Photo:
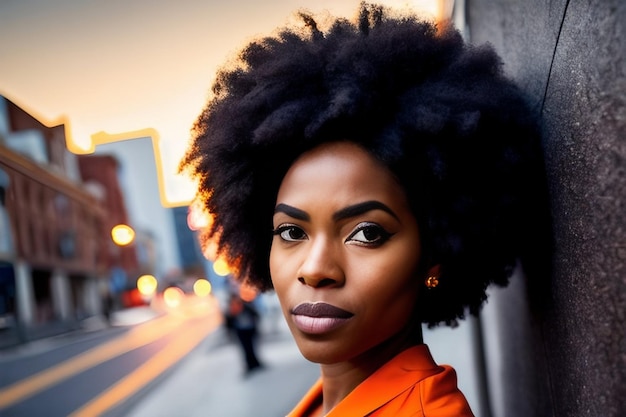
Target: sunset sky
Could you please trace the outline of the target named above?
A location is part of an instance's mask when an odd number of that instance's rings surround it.
[[[47,0],[0,0],[0,93],[20,106],[47,125],[65,123],[69,149],[76,153],[90,153],[98,143],[152,136],[162,157],[156,164],[162,171],[161,194],[170,205],[184,204],[192,197],[189,181],[173,175],[188,139],[190,127],[205,102],[217,68],[248,41],[294,20],[294,12],[303,8],[315,13],[352,17],[361,0],[262,0],[183,0],[176,2],[168,0],[109,0],[105,1]],[[431,17],[438,11],[436,0],[386,0],[384,4],[421,10]]]

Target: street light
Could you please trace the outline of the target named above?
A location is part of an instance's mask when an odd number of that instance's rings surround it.
[[[143,275],[137,279],[137,288],[140,293],[144,296],[148,297],[153,295],[156,291],[158,283],[156,278],[151,275]]]
[[[119,246],[126,246],[133,242],[135,236],[135,232],[130,226],[123,224],[118,224],[112,228],[111,233],[112,238],[114,243]]]

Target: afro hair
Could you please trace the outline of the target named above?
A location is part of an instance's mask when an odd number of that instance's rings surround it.
[[[275,35],[251,42],[241,51],[235,64],[224,68],[217,75],[210,100],[194,125],[191,144],[180,166],[199,180],[198,197],[214,218],[206,238],[217,240],[220,251],[238,270],[238,276],[263,290],[271,289],[269,257],[272,239],[272,217],[278,189],[287,169],[304,152],[324,142],[346,140],[360,144],[399,177],[420,226],[424,263],[442,267],[438,288],[422,291],[417,305],[420,320],[432,326],[442,322],[453,324],[468,311],[476,315],[485,300],[488,284],[506,285],[516,265],[521,264],[527,275],[540,272],[547,249],[544,168],[536,113],[529,108],[521,91],[503,74],[501,61],[491,47],[466,45],[458,31],[448,26],[440,27],[412,16],[393,15],[381,6],[362,4],[358,20],[337,19],[323,32],[311,15],[300,13],[305,28],[284,28]]]

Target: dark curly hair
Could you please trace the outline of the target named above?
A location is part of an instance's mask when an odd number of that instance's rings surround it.
[[[272,239],[272,218],[278,188],[288,168],[302,153],[324,142],[348,140],[360,145],[385,164],[401,181],[420,226],[423,265],[441,265],[440,286],[422,291],[418,306],[420,319],[431,326],[442,322],[453,324],[468,311],[476,315],[484,301],[489,283],[505,285],[519,261],[527,273],[538,265],[536,254],[546,248],[541,233],[544,226],[543,164],[537,119],[518,88],[503,75],[501,61],[490,46],[470,47],[453,27],[440,27],[412,16],[394,16],[381,6],[362,4],[357,22],[337,18],[329,28],[322,32],[311,15],[300,13],[305,29],[289,28],[245,46],[236,63],[219,71],[210,101],[194,125],[192,142],[181,164],[181,170],[187,170],[199,180],[199,197],[215,219],[207,238],[217,238],[221,252],[238,270],[238,276],[265,290],[270,289],[269,256]]]

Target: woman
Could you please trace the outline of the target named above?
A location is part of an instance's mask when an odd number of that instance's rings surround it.
[[[436,365],[422,340],[421,323],[453,325],[468,312],[476,314],[486,299],[485,290],[490,283],[505,285],[518,262],[529,276],[536,274],[547,242],[540,237],[547,226],[540,145],[536,122],[517,87],[502,75],[500,60],[490,48],[466,46],[458,32],[448,27],[439,28],[410,16],[395,17],[379,6],[362,4],[357,23],[337,18],[328,30],[321,32],[312,16],[300,15],[308,30],[285,29],[276,36],[252,42],[240,54],[239,61],[219,72],[209,103],[195,124],[193,141],[181,165],[199,179],[199,195],[215,221],[205,237],[218,242],[223,255],[237,268],[239,276],[261,290],[275,289],[288,325],[304,357],[321,365],[321,379],[295,408],[291,416],[472,416],[472,412],[456,385],[456,376],[450,367]]]

